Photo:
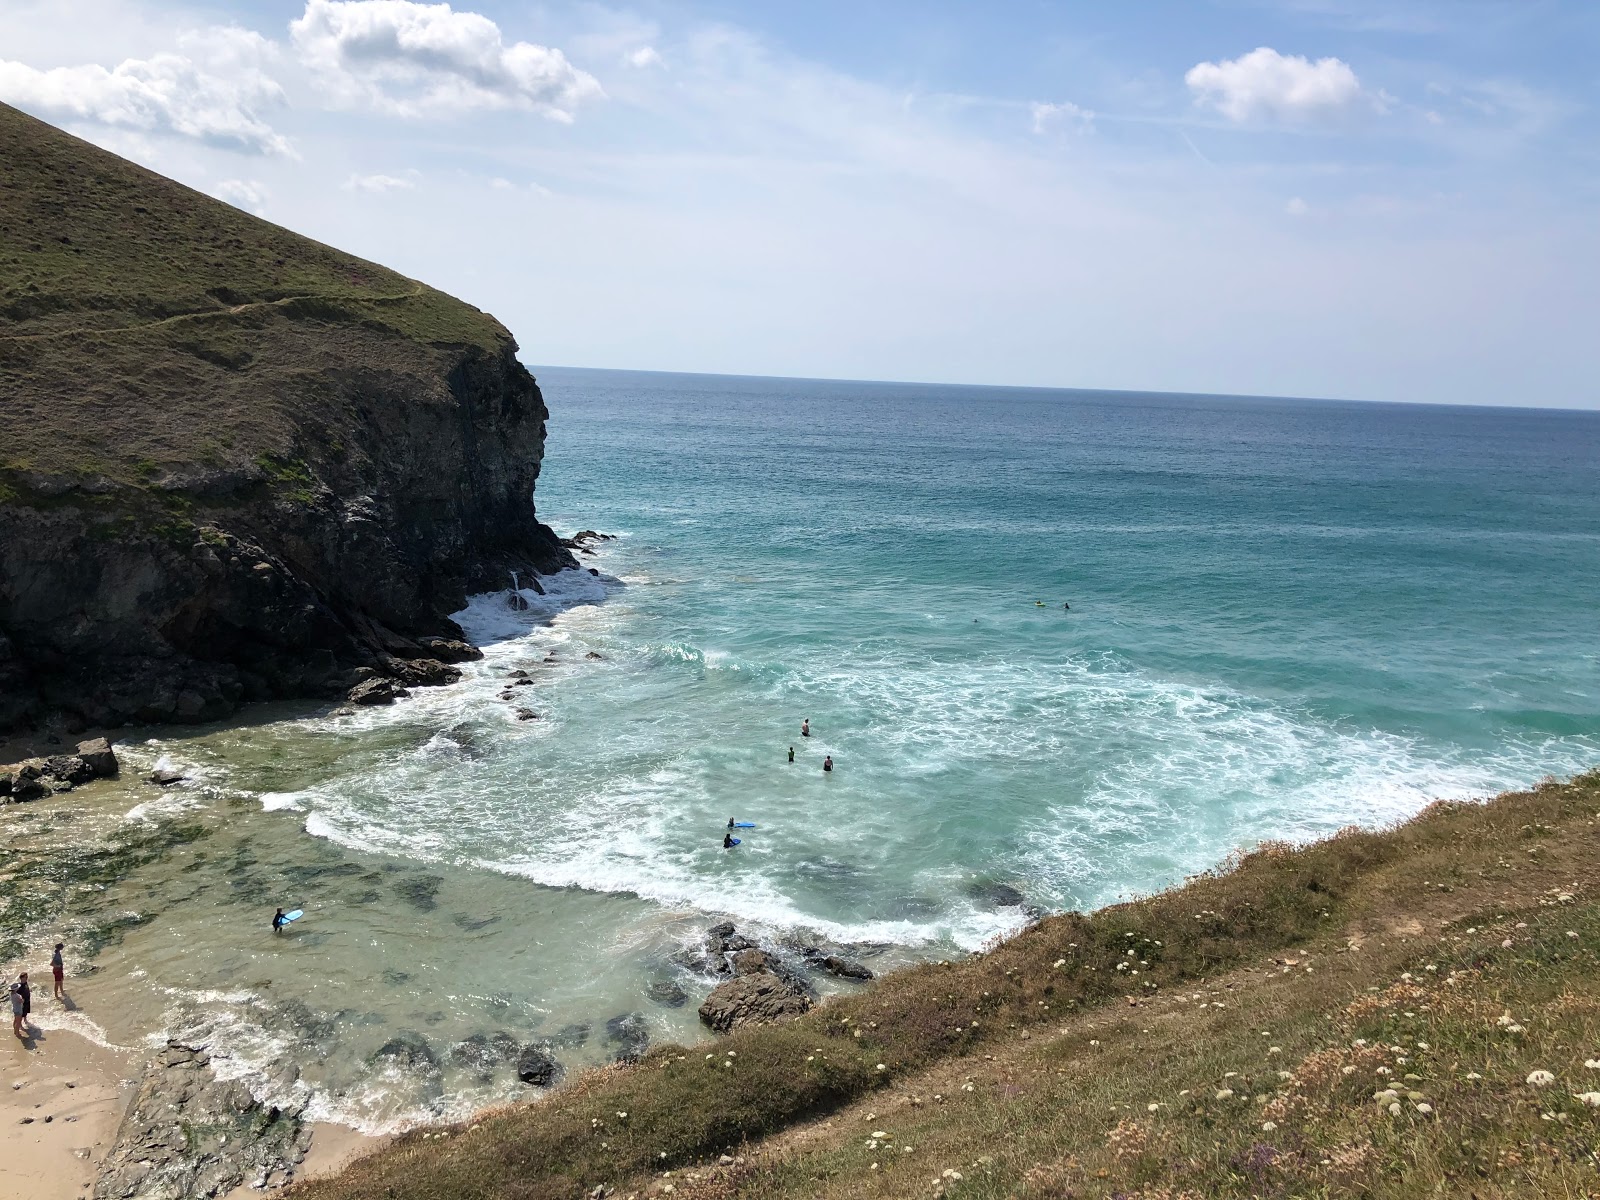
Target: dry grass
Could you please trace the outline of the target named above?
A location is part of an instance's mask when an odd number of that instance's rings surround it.
[[[1596,1008],[1600,907],[1583,883],[1600,877],[1600,773],[1479,804],[1438,805],[1395,831],[1344,834],[1309,848],[1266,847],[1180,889],[1095,914],[1053,917],[980,958],[904,971],[790,1025],[747,1031],[698,1049],[660,1048],[637,1067],[600,1072],[545,1103],[503,1111],[459,1128],[415,1133],[334,1180],[302,1187],[304,1197],[574,1197],[602,1185],[621,1195],[758,1196],[1142,1197],[1441,1194],[1585,1196],[1598,1187],[1593,1148],[1600,1112],[1570,1098],[1600,1082],[1582,1063],[1600,1055]],[[1537,1090],[1520,1081],[1535,1068],[1557,1072],[1557,1086]],[[1392,1082],[1398,1093],[1380,1109],[1372,1094]],[[1508,1034],[1498,1019],[1509,1008],[1522,1030]]]
[[[0,103],[0,158],[7,166],[0,194],[0,501],[95,503],[111,484],[134,490],[196,476],[248,475],[257,456],[305,453],[292,445],[307,416],[340,406],[339,376],[443,375],[465,346],[498,354],[511,337],[492,317],[385,268],[321,245],[136,166]],[[90,485],[90,490],[65,491],[51,480]]]

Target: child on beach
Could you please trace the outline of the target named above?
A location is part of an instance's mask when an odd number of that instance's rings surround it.
[[[10,988],[10,1000],[13,1019],[13,1030],[15,1037],[26,1040],[27,1034],[24,1026],[25,1010],[25,1003],[20,984],[14,982]]]
[[[59,1000],[63,998],[64,986],[64,964],[63,955],[64,943],[56,943],[51,957],[51,966],[53,978],[53,997]]]

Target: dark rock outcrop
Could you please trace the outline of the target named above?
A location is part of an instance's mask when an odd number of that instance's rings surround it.
[[[688,994],[680,984],[673,980],[663,979],[651,983],[646,990],[646,994],[651,1001],[664,1007],[674,1009],[683,1007],[688,1002]]]
[[[874,974],[869,968],[855,960],[838,955],[828,955],[821,960],[822,969],[835,976],[860,981],[866,981],[874,978]]]
[[[546,1043],[534,1043],[523,1047],[519,1052],[516,1063],[516,1073],[520,1081],[531,1086],[549,1087],[559,1079],[563,1072],[562,1066]]]
[[[736,977],[717,986],[699,1008],[699,1017],[704,1024],[719,1032],[728,1032],[748,1024],[767,1023],[789,1019],[803,1014],[811,1008],[811,1000],[777,975],[769,972],[758,972]]]
[[[616,1048],[612,1055],[615,1061],[631,1062],[640,1058],[648,1047],[650,1039],[648,1025],[640,1013],[627,1013],[610,1018],[606,1023],[606,1042]]]
[[[105,738],[98,738],[80,743],[76,754],[34,758],[0,768],[0,803],[20,803],[67,791],[96,778],[116,776],[119,769],[115,753]]]
[[[97,777],[109,778],[118,776],[119,764],[110,742],[102,737],[79,742],[76,748],[77,756],[85,762]]]
[[[239,1187],[274,1188],[288,1183],[308,1150],[311,1136],[297,1110],[261,1105],[241,1081],[219,1082],[210,1070],[207,1049],[170,1042],[147,1071],[123,1119],[93,1190],[94,1200],[129,1200],[136,1197],[160,1197],[173,1200],[224,1195]]]

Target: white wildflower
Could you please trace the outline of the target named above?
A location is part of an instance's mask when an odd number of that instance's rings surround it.
[[[1536,1070],[1527,1075],[1526,1082],[1529,1086],[1538,1087],[1546,1087],[1552,1085],[1555,1081],[1555,1076],[1547,1070]]]
[[[1224,1088],[1218,1090],[1215,1094],[1215,1099],[1221,1101],[1231,1099],[1234,1095],[1233,1089]]]
[[[1574,1094],[1574,1098],[1587,1107],[1600,1109],[1600,1092],[1593,1091],[1582,1093]]]

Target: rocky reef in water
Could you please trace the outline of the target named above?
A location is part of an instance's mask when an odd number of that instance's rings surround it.
[[[542,462],[547,408],[510,335],[493,317],[409,279],[252,217],[0,105],[0,152],[9,166],[0,217],[10,263],[0,286],[0,731],[64,714],[68,727],[217,719],[249,700],[343,696],[355,688],[379,703],[404,687],[453,681],[456,662],[478,656],[449,618],[471,593],[577,565],[571,552],[536,516],[532,495]]]

